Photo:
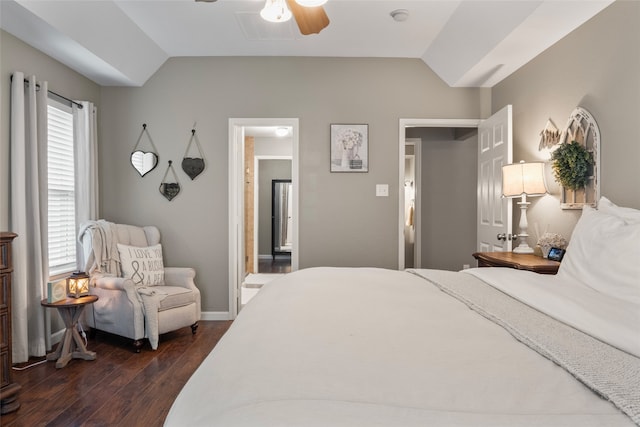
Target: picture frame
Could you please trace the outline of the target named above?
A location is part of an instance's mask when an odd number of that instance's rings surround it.
[[[47,283],[47,303],[54,303],[63,300],[67,299],[66,279]]]
[[[330,131],[331,138],[330,143],[330,172],[335,172],[358,173],[368,172],[368,124],[330,124]]]

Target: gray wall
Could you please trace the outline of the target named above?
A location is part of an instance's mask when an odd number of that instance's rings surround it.
[[[113,221],[157,225],[163,234],[167,265],[186,265],[196,267],[197,281],[203,295],[202,311],[228,311],[228,118],[265,117],[297,117],[300,121],[300,198],[299,255],[301,268],[321,265],[397,267],[398,251],[398,120],[404,117],[451,118],[478,118],[481,107],[480,89],[450,89],[419,59],[266,58],[171,58],[142,88],[102,88],[101,194],[104,217]],[[329,173],[329,132],[331,123],[369,123],[369,173]],[[179,170],[183,191],[170,203],[157,193],[168,159],[181,159],[193,122],[197,122],[198,132],[207,163],[206,171],[192,182]],[[147,123],[160,154],[160,167],[143,178],[139,177],[127,161],[143,123]],[[390,197],[375,197],[375,184],[389,184]]]
[[[259,160],[259,206],[258,255],[271,255],[272,235],[271,211],[272,207],[272,179],[291,179],[291,170],[292,164],[291,160],[277,160]]]
[[[5,231],[9,229],[9,185],[10,170],[9,166],[10,126],[10,77],[13,72],[21,71],[28,75],[35,75],[37,79],[48,81],[49,89],[70,99],[90,101],[98,105],[98,114],[100,114],[100,87],[96,84],[53,59],[24,43],[5,31],[0,30],[0,230]]]
[[[101,88],[83,77],[4,32],[0,32],[1,107],[0,156],[0,229],[8,225],[9,73],[18,69],[47,79],[51,89],[69,97],[94,101],[99,108],[101,203],[102,216],[110,220],[135,224],[155,224],[162,230],[167,265],[193,266],[197,270],[204,311],[228,311],[228,118],[236,117],[296,117],[300,119],[300,267],[320,265],[396,267],[397,258],[398,188],[397,134],[399,118],[480,118],[493,111],[509,103],[514,105],[514,160],[538,160],[549,154],[537,151],[538,134],[550,117],[561,127],[575,106],[582,105],[594,114],[602,132],[602,191],[616,203],[640,208],[640,191],[635,174],[640,153],[638,121],[640,114],[640,25],[640,3],[618,1],[491,90],[448,88],[422,61],[409,59],[296,58],[171,58],[142,88]],[[370,172],[362,174],[329,174],[329,123],[369,123]],[[170,203],[157,192],[169,158],[179,165],[195,120],[208,168],[193,182],[177,168],[183,191]],[[530,223],[551,224],[554,230],[569,235],[579,213],[560,210],[557,195],[534,200],[529,216]],[[160,153],[160,167],[141,179],[127,161],[143,124],[147,123]],[[375,198],[375,184],[389,183],[390,198]]]
[[[539,134],[550,117],[559,128],[564,126],[570,114],[576,106],[582,106],[592,113],[601,130],[601,193],[617,204],[640,208],[640,187],[637,173],[640,157],[640,58],[640,1],[617,1],[602,12],[537,57],[494,88],[492,92],[492,105],[494,112],[510,102],[513,106],[514,118],[514,161],[549,160],[548,150],[538,151]],[[559,206],[559,186],[550,178],[553,195],[533,199],[527,215],[530,235],[536,222],[542,230],[548,226],[550,231],[558,232],[569,238],[581,211],[561,210]],[[514,208],[514,224],[516,229],[520,216],[519,209]],[[535,244],[535,240],[530,238],[529,245]]]
[[[421,268],[453,270],[461,270],[464,264],[476,265],[472,253],[476,251],[477,161],[477,135],[469,136],[463,139],[456,139],[454,129],[446,128],[417,128],[412,130],[411,137],[419,136],[421,140],[422,157],[420,190],[421,194]]]

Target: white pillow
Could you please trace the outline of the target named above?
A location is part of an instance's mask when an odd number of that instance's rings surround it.
[[[129,278],[138,286],[151,286],[164,284],[164,270],[161,244],[148,247],[142,247],[130,246],[117,243],[124,278]]]
[[[640,223],[626,223],[622,218],[585,206],[573,233],[557,275],[567,280],[576,280],[604,294],[628,301],[633,301],[640,304]]]
[[[604,196],[599,199],[598,205],[598,210],[602,212],[610,214],[621,218],[627,223],[640,223],[640,210],[635,209],[627,207],[621,207],[616,205]]]

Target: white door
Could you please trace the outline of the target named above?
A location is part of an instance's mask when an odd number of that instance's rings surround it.
[[[478,126],[479,142],[478,164],[477,221],[477,250],[481,252],[498,251],[511,251],[512,247],[511,235],[512,219],[511,199],[502,198],[502,166],[512,163],[512,106],[508,105],[484,121]]]

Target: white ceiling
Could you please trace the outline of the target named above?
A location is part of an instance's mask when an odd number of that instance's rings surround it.
[[[0,27],[101,85],[110,86],[142,86],[169,57],[192,56],[302,56],[420,58],[449,85],[455,87],[491,87],[606,7],[612,0],[330,0],[324,7],[332,23],[318,35],[301,36],[293,20],[278,24],[265,22],[258,16],[265,0],[219,0],[213,4],[187,0],[0,0]],[[394,22],[389,12],[401,8],[409,10],[409,18],[404,22]]]

